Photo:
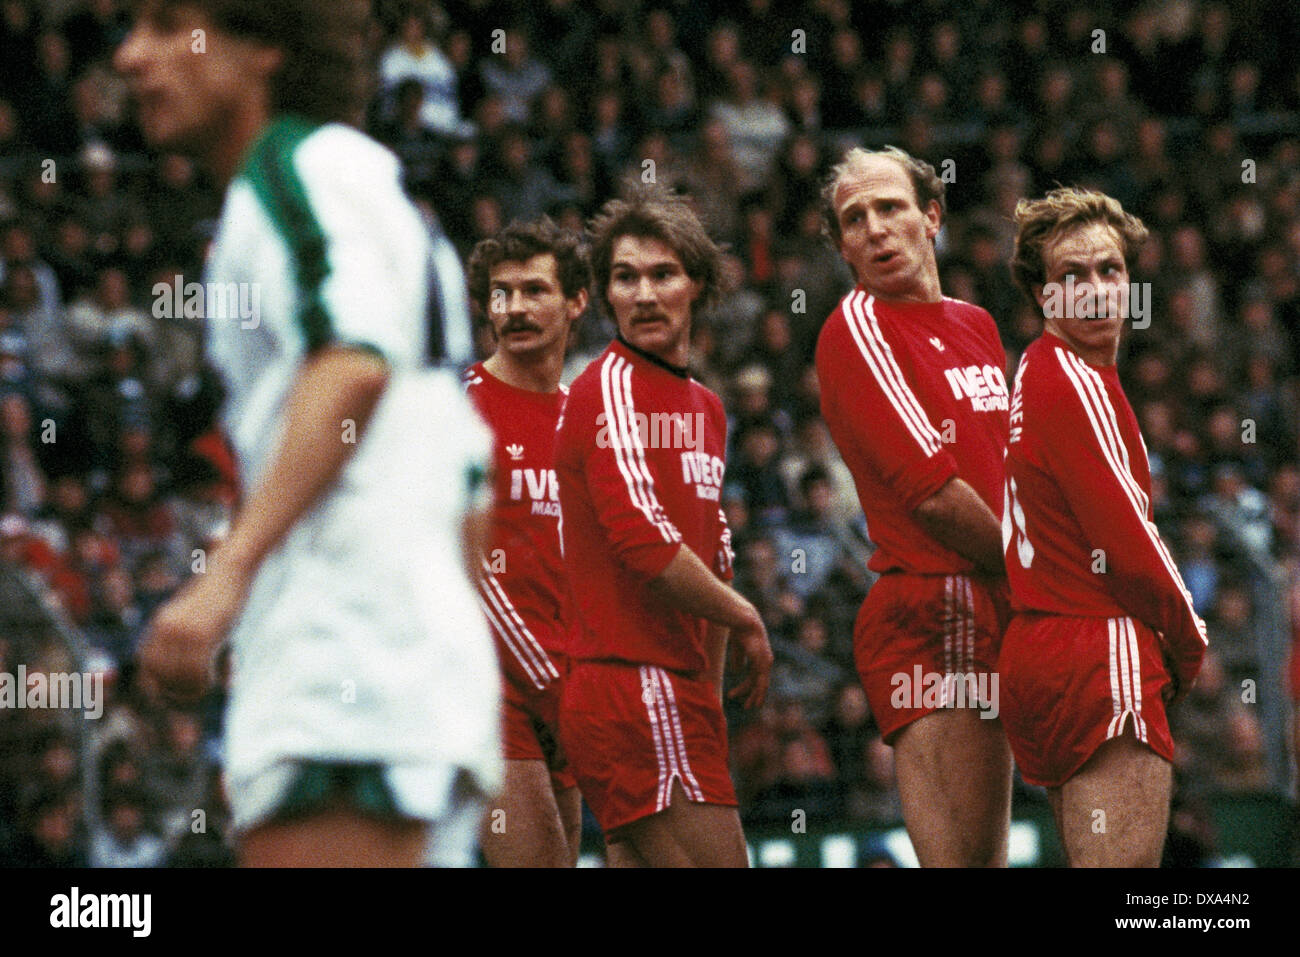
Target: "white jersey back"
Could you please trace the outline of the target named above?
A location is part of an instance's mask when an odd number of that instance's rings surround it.
[[[233,784],[287,758],[465,766],[490,790],[499,782],[498,683],[493,647],[461,564],[460,520],[490,460],[491,436],[462,394],[452,371],[423,371],[431,258],[429,231],[401,190],[398,161],[387,150],[350,128],[281,117],[262,134],[228,191],[205,282],[258,307],[208,319],[208,353],[229,387],[224,421],[238,455],[245,492],[256,488],[282,436],[284,407],[299,367],[311,351],[327,343],[349,344],[381,353],[390,367],[390,385],[336,484],[264,562],[232,637],[234,673],[226,746],[227,772]],[[463,284],[463,273],[442,270],[445,282]],[[340,423],[337,441],[349,441],[348,423]]]

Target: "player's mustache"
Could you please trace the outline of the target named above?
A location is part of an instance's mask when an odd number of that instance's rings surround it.
[[[519,331],[541,332],[541,328],[537,324],[524,320],[510,320],[502,329],[503,335]]]

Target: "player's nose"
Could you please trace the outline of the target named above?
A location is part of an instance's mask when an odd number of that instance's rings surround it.
[[[650,276],[642,276],[638,282],[636,288],[636,298],[638,302],[647,303],[654,302],[656,298],[652,281]]]

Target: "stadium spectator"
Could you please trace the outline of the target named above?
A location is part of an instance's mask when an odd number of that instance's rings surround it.
[[[105,828],[91,839],[90,866],[102,868],[157,867],[162,864],[166,853],[166,847],[161,837],[146,827],[147,808],[141,794],[128,790],[120,790],[107,795],[105,799]]]
[[[441,157],[444,144],[437,134],[427,126],[422,112],[426,92],[418,80],[408,78],[400,81],[393,90],[394,114],[391,119],[380,124],[376,131],[378,139],[393,150],[401,159],[405,175],[406,189],[415,194],[425,194],[432,186],[436,177],[436,164]]]
[[[530,141],[522,127],[510,126],[504,133],[500,142],[501,175],[492,184],[490,188],[500,204],[501,218],[505,221],[531,221],[553,212],[557,206],[574,200],[573,191],[559,183],[545,167],[532,161]]]
[[[117,46],[126,36],[129,26],[128,19],[118,0],[86,0],[80,7],[65,19],[62,26],[62,33],[67,38],[70,56],[73,61],[80,64],[90,64],[101,63],[110,59]]]
[[[773,533],[778,552],[784,556],[795,556],[791,581],[792,588],[805,602],[824,588],[833,574],[840,573],[856,584],[863,583],[866,575],[864,543],[842,521],[837,521],[833,514],[834,489],[829,472],[814,464],[802,474],[798,484],[800,506]]]
[[[0,471],[2,475],[0,486],[4,491],[4,500],[0,507],[4,512],[14,512],[29,518],[33,517],[46,505],[48,480],[36,454],[34,443],[37,428],[32,419],[30,404],[21,392],[10,392],[0,396]]]
[[[773,165],[777,151],[789,130],[789,123],[778,106],[770,98],[769,91],[760,88],[757,72],[752,64],[739,60],[728,69],[728,91],[726,96],[713,101],[709,109],[710,115],[720,121],[726,129],[741,176],[740,188],[745,192],[761,189]]]
[[[414,81],[423,95],[417,101],[409,91],[405,93],[407,109],[414,112],[423,128],[433,134],[447,136],[462,132],[456,73],[451,62],[430,34],[430,25],[426,17],[413,10],[402,17],[399,30],[399,41],[388,48],[379,60],[378,71],[383,94],[388,100],[388,114],[400,122],[403,118],[402,88],[404,81]]]
[[[41,868],[78,868],[90,865],[86,844],[78,823],[79,811],[78,798],[75,792],[47,794],[35,799],[25,818],[27,824],[26,833],[19,838],[12,859],[15,866]]]
[[[551,82],[551,72],[543,63],[531,56],[531,47],[526,33],[518,27],[505,29],[502,39],[502,49],[482,65],[481,74],[485,91],[500,98],[504,115],[507,120],[519,124],[527,124],[530,118],[534,101]]]

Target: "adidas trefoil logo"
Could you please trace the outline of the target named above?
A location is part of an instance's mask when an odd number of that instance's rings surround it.
[[[520,444],[513,444],[506,447],[506,449],[512,461],[520,461],[523,457],[525,447]]]

